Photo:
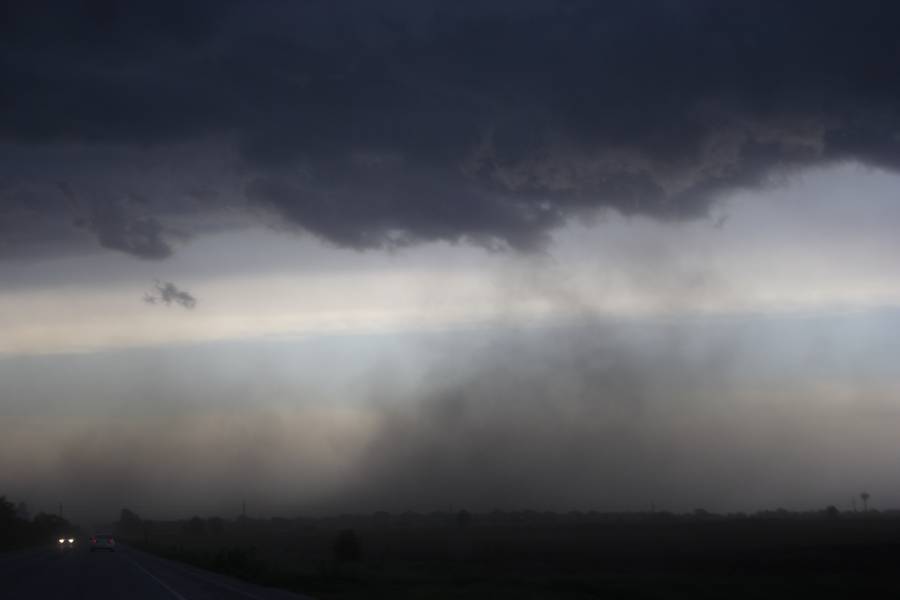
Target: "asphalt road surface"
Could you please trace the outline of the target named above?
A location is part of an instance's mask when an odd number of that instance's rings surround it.
[[[157,557],[120,545],[115,552],[89,552],[85,547],[66,550],[50,547],[0,556],[0,597],[4,600],[25,600],[121,598],[132,600],[301,600],[307,597],[253,585],[228,577]]]

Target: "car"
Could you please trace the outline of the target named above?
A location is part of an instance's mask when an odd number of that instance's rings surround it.
[[[75,537],[68,535],[62,535],[57,540],[57,546],[62,550],[66,550],[74,548],[75,542]]]
[[[114,537],[108,534],[95,534],[90,539],[90,551],[93,552],[102,550],[115,551],[116,543]]]

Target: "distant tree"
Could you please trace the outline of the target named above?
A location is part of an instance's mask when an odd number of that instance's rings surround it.
[[[0,496],[0,524],[7,524],[12,522],[16,517],[16,512],[15,505],[11,502],[6,500],[6,496]]]
[[[199,536],[206,534],[206,522],[198,516],[194,516],[183,525],[184,532],[189,535]]]
[[[828,518],[833,519],[840,517],[840,512],[837,507],[833,505],[828,505],[825,510],[825,514]]]
[[[24,521],[30,521],[30,515],[29,511],[25,502],[19,502],[16,507],[16,517]]]
[[[56,514],[39,513],[34,517],[33,526],[38,535],[42,537],[53,536],[63,533],[67,533],[70,526],[68,521]]]
[[[340,563],[361,561],[362,556],[362,550],[359,538],[355,531],[351,529],[347,529],[339,532],[334,544],[333,550],[336,561]]]
[[[115,525],[116,534],[121,537],[130,538],[137,538],[143,535],[143,523],[138,514],[126,508],[121,508],[120,515],[119,521]]]
[[[207,520],[207,529],[211,534],[216,535],[220,535],[224,532],[225,524],[224,519],[217,517],[212,517]]]
[[[15,545],[15,539],[20,522],[17,518],[14,504],[6,500],[5,496],[0,496],[0,550]]]
[[[155,527],[153,521],[147,520],[143,520],[143,537],[144,543],[149,543],[153,533]]]
[[[471,514],[467,510],[463,509],[457,513],[456,518],[456,523],[458,527],[462,529],[466,527],[470,524],[471,520]]]
[[[142,525],[142,520],[138,514],[126,508],[122,508],[120,512],[120,517],[119,522],[122,526],[129,527],[136,527]]]
[[[870,493],[864,491],[860,494],[860,498],[862,499],[864,506],[864,512],[868,512],[868,501],[870,497]]]

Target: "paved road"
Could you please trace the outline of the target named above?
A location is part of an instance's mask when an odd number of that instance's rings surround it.
[[[67,600],[104,598],[138,600],[299,600],[307,597],[253,585],[231,578],[160,558],[119,545],[116,552],[91,553],[85,549],[60,550],[56,548],[40,549],[0,556],[0,598],[7,600],[40,600],[63,599]]]

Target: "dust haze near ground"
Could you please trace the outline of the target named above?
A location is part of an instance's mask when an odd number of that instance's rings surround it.
[[[128,383],[126,397],[110,382],[96,384],[97,371],[111,363],[76,357],[16,359],[50,362],[70,391],[49,416],[23,412],[3,419],[3,482],[9,494],[50,509],[62,501],[73,516],[98,520],[126,505],[149,518],[181,517],[196,513],[234,515],[244,500],[256,516],[456,509],[639,510],[652,505],[660,509],[752,510],[761,507],[807,508],[842,503],[863,487],[885,505],[900,498],[891,474],[899,448],[894,433],[900,417],[891,400],[899,385],[887,364],[864,362],[872,349],[890,353],[898,316],[889,313],[871,317],[748,317],[743,323],[710,318],[624,323],[583,320],[560,326],[428,335],[410,338],[408,358],[419,362],[420,371],[404,383],[390,360],[363,377],[356,389],[364,398],[341,397],[322,402],[324,391],[310,384],[305,391],[277,368],[232,388],[228,379],[205,387],[207,372],[228,363],[207,348],[184,348],[184,367],[135,355],[127,359],[135,371],[155,367],[144,381]],[[318,366],[340,376],[340,361],[357,357],[349,342],[336,342],[337,351]],[[835,345],[880,327],[862,353],[835,351]],[[266,361],[291,363],[290,342],[273,342]],[[109,399],[86,398],[98,388],[106,388]],[[230,361],[259,351],[237,348]],[[66,411],[66,402],[80,403],[79,415]]]

